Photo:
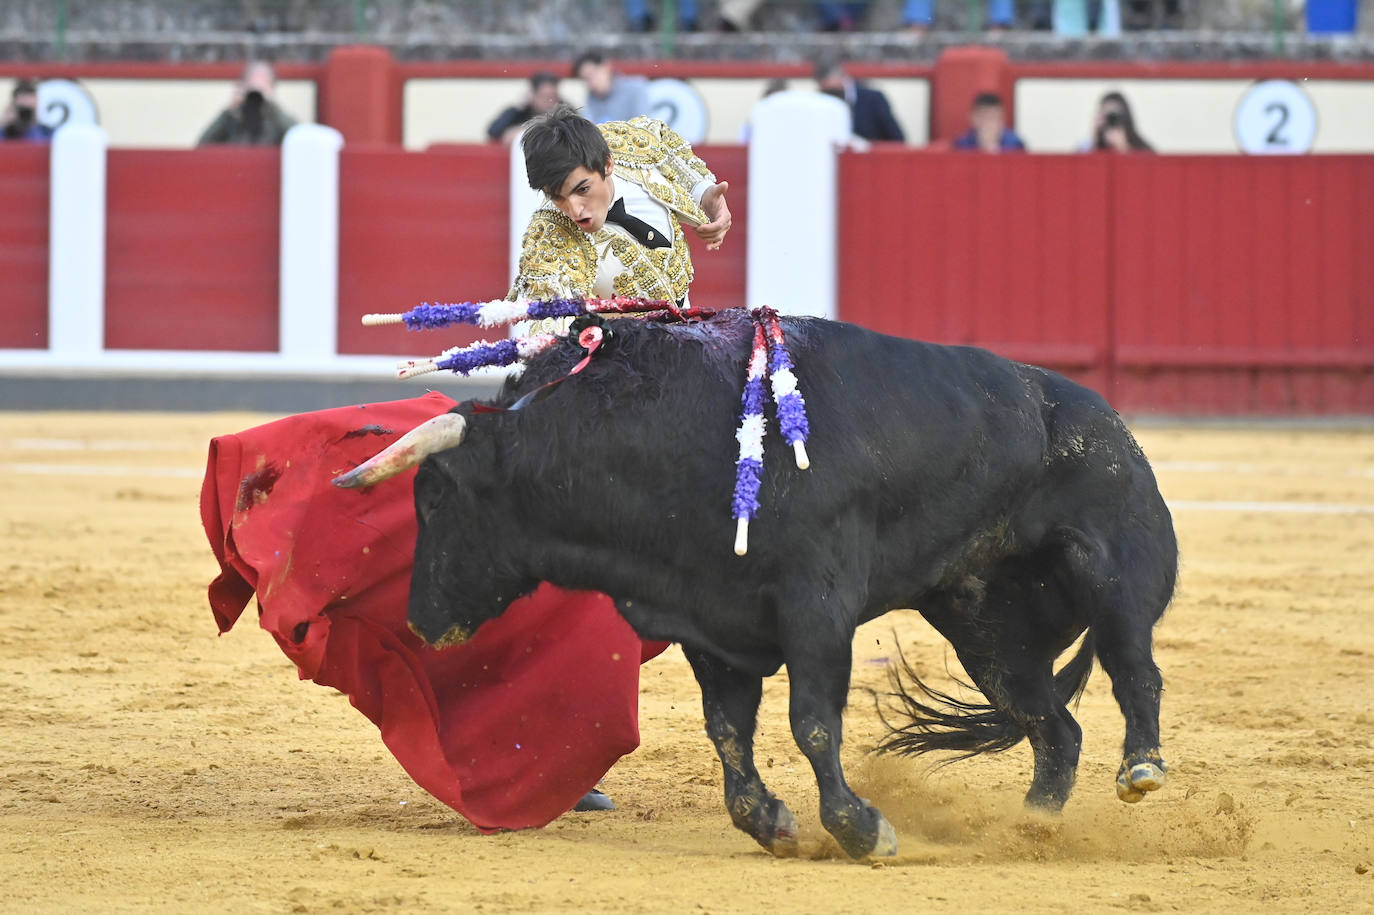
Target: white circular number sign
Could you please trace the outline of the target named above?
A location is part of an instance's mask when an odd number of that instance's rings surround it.
[[[705,137],[708,123],[707,109],[701,95],[689,84],[679,79],[654,79],[647,84],[650,103],[648,115],[664,122],[690,144],[700,143]]]
[[[1317,128],[1316,109],[1307,94],[1295,83],[1285,80],[1265,80],[1257,83],[1245,92],[1235,113],[1235,135],[1242,151],[1253,154],[1300,154],[1311,151]]]
[[[68,123],[98,124],[99,120],[94,100],[86,89],[77,83],[66,79],[47,79],[38,84],[38,121],[54,130]]]

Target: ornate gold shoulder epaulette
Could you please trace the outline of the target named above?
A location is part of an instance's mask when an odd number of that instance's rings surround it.
[[[648,129],[645,123],[653,123],[651,119],[642,117],[627,121],[610,122],[598,125],[608,144],[612,159],[619,163],[642,167],[655,167],[663,162],[667,154],[655,133]]]

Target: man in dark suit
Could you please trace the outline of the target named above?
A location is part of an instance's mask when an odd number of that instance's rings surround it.
[[[857,136],[872,141],[905,141],[905,136],[891,109],[889,102],[882,92],[857,82],[847,73],[844,63],[838,59],[831,58],[818,61],[815,70],[815,77],[821,91],[845,101],[851,111],[851,130]]]

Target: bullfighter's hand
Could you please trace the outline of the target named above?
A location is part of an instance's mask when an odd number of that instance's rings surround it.
[[[728,189],[728,182],[720,182],[707,190],[702,196],[701,207],[711,221],[695,227],[695,233],[705,242],[708,251],[719,249],[732,223],[732,218],[724,195]]]

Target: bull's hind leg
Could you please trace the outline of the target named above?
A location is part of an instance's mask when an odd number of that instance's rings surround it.
[[[1056,658],[1084,627],[1061,588],[1054,555],[1007,558],[991,571],[985,583],[972,580],[956,590],[931,596],[922,606],[923,615],[951,642],[966,672],[993,708],[983,712],[970,708],[971,715],[952,715],[943,722],[951,731],[928,744],[931,749],[950,749],[970,754],[1007,749],[1024,736],[1033,747],[1034,777],[1025,799],[1029,806],[1057,812],[1067,801],[1075,781],[1083,733],[1066,706],[1090,672],[1090,655],[1073,661],[1056,678],[1053,667]]]
[[[985,620],[975,624],[944,629],[969,677],[1002,717],[1027,738],[1033,752],[1034,776],[1024,802],[1029,806],[1053,812],[1062,810],[1074,786],[1083,732],[1057,692],[1053,669],[1054,653],[1029,626],[1016,625],[1022,616],[991,623]]]
[[[819,632],[812,630],[800,639],[804,645],[790,644],[785,646],[790,685],[790,720],[795,741],[812,766],[818,783],[822,823],[847,854],[854,858],[895,855],[897,846],[895,831],[879,811],[854,793],[844,778],[839,754],[842,740],[842,713],[846,704],[851,668],[851,648],[849,639],[825,642]]]
[[[1152,656],[1152,631],[1170,599],[1174,582],[1174,562],[1167,553],[1173,542],[1171,530],[1167,538],[1159,537],[1132,551],[1129,539],[1115,550],[1116,555],[1130,558],[1109,561],[1104,550],[1094,549],[1091,544],[1079,544],[1068,551],[1069,561],[1082,571],[1096,606],[1092,626],[1098,658],[1111,680],[1114,696],[1126,721],[1123,760],[1117,776],[1117,795],[1124,802],[1134,803],[1163,786],[1167,769],[1161,755],[1159,721],[1162,678]]]
[[[691,650],[684,650],[701,688],[707,732],[716,748],[723,767],[726,806],[735,825],[775,855],[792,856],[797,852],[797,824],[791,811],[766,788],[755,765],[753,753],[753,740],[761,694],[761,678],[740,672],[712,656]]]
[[[1104,618],[1094,626],[1099,660],[1112,681],[1114,695],[1125,719],[1126,728],[1122,762],[1117,777],[1117,795],[1123,801],[1136,804],[1146,793],[1163,787],[1167,770],[1160,751],[1159,717],[1162,679],[1151,653],[1151,621],[1104,613]]]

